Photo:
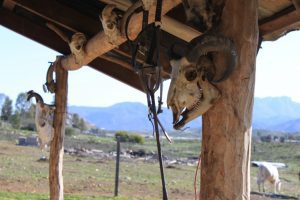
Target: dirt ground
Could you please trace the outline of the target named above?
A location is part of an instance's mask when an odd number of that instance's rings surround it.
[[[25,165],[25,161],[35,158],[39,157],[39,151],[31,148],[18,146],[0,142],[0,191],[11,192],[42,193],[46,194],[49,192],[48,179],[47,174],[48,162],[43,162],[38,164],[38,161],[30,162],[33,166]],[[108,181],[99,182],[95,176],[89,175],[84,181],[79,179],[74,182],[67,179],[64,180],[64,190],[66,194],[73,194],[93,196],[112,196],[113,183]],[[135,184],[129,179],[120,181],[121,189],[120,194],[130,197],[132,193],[136,197],[140,198],[150,196],[149,191],[155,191],[152,184],[147,183]],[[174,189],[170,188],[169,191],[170,199],[176,199],[183,200],[194,199],[194,195],[192,191]],[[283,198],[273,198],[256,194],[251,194],[251,200],[274,200],[285,199]],[[79,167],[77,163],[73,161],[80,158],[72,158],[73,162],[72,165],[77,165],[74,167]],[[78,173],[72,168],[68,169],[68,173]],[[33,176],[29,176],[25,173],[29,173],[36,174]],[[19,163],[15,160],[22,160],[23,158],[24,162]],[[154,198],[159,196],[157,193]],[[18,171],[25,171],[21,173]],[[107,161],[101,161],[105,163]],[[100,165],[101,163],[96,164]]]

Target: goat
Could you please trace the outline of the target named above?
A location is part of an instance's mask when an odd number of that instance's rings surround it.
[[[265,192],[264,183],[266,180],[273,184],[274,188],[274,192],[275,194],[280,192],[281,182],[279,178],[279,176],[278,169],[270,163],[264,162],[259,165],[259,167],[257,177],[257,182],[259,191],[260,193],[260,186],[262,183],[263,191],[264,192]]]
[[[36,93],[32,90],[28,92],[27,93],[27,98],[28,102],[32,97],[35,97],[36,101],[35,123],[38,135],[38,142],[40,147],[42,151],[47,147],[53,138],[54,133],[53,122],[53,116],[55,107],[56,106],[52,105],[45,104],[41,96],[37,93]]]

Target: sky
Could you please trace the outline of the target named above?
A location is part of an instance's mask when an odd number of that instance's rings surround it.
[[[1,78],[0,79],[0,93],[4,93],[14,100],[20,92],[25,92],[33,90],[41,94],[47,103],[51,102],[53,98],[53,94],[43,92],[42,86],[46,80],[46,73],[49,66],[49,61],[54,61],[58,53],[50,49],[5,28],[6,27],[0,26],[0,39],[1,37],[0,56],[1,60],[0,65]],[[287,96],[291,97],[293,101],[300,102],[300,94],[299,90],[300,84],[300,31],[294,31],[274,42],[263,42],[257,58],[256,71],[255,97],[268,97]],[[145,94],[127,85],[89,67],[85,66],[78,70],[69,72],[68,93],[68,105],[103,107],[122,102],[140,102],[146,105],[146,98]],[[164,92],[163,97],[165,102],[170,81],[166,81],[164,85]]]

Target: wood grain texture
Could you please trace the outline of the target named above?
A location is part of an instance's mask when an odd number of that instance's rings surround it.
[[[63,142],[64,144],[65,127],[67,100],[68,89],[67,85],[68,81],[68,71],[64,69],[59,65],[56,66],[56,86],[55,103],[56,107],[54,115],[54,136],[51,142],[50,154],[49,165],[49,176],[50,198],[52,200],[64,200],[63,187],[63,177],[62,173],[63,167],[63,159],[64,149]]]
[[[255,72],[256,51],[258,40],[257,7],[258,3],[257,0],[244,1],[240,0],[226,0],[220,24],[217,28],[217,32],[234,40],[238,54],[238,62],[235,70],[231,76],[227,80],[216,85],[222,93],[221,99],[207,112],[203,116],[202,150],[201,155],[202,160],[201,167],[201,200],[250,200],[250,155],[252,124],[252,114],[254,94]],[[219,64],[224,61],[220,58],[216,58]]]
[[[100,32],[97,34],[89,40],[85,48],[86,54],[82,62],[82,66],[76,63],[73,55],[68,56],[62,60],[62,67],[68,70],[76,70],[89,63],[97,57],[100,56],[116,47],[110,43],[109,42],[107,37],[104,32]],[[130,38],[134,38],[137,36],[141,29],[142,21],[142,15],[140,12],[139,14],[133,15],[128,27],[128,31],[129,35]],[[162,15],[164,15],[170,10],[176,6],[182,1],[179,0],[164,0],[163,3],[162,11]],[[153,22],[154,21],[155,11],[155,7],[152,7],[149,12],[149,23]],[[126,41],[125,37],[120,36],[118,39],[118,44],[122,44]]]

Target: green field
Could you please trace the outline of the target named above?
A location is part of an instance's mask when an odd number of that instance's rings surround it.
[[[40,200],[49,198],[48,179],[48,162],[37,162],[41,152],[37,147],[25,147],[16,145],[16,135],[1,133],[0,138],[0,199],[17,199]],[[64,154],[64,171],[63,169],[65,199],[113,199],[114,185],[115,162],[113,158],[107,159],[101,159],[94,157],[84,157],[72,156]],[[159,168],[157,162],[146,162],[142,159],[122,160],[120,168],[120,187],[119,191],[120,199],[161,199],[161,193],[159,172]],[[288,164],[288,168],[279,170],[280,175],[282,182],[282,193],[288,195],[300,198],[300,182],[298,176],[300,169],[300,145],[287,143],[258,143],[254,142],[255,150],[252,154],[252,160],[261,160],[277,162],[283,162]],[[171,199],[194,199],[194,177],[196,166],[176,165],[171,168],[165,168],[168,192]],[[113,138],[102,138],[93,136],[81,135],[74,137],[69,137],[65,139],[65,147],[88,148],[93,148],[100,149],[106,152],[115,151],[116,143]],[[175,140],[172,145],[163,140],[163,152],[168,158],[197,157],[200,149],[200,141],[194,140]],[[147,139],[145,144],[141,145],[135,144],[121,144],[122,149],[143,149],[147,152],[155,151],[155,143],[153,139]],[[251,167],[251,187],[252,191],[257,191],[256,178],[255,179],[257,168]],[[268,192],[272,191],[270,187],[267,187]]]

